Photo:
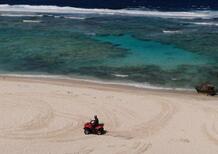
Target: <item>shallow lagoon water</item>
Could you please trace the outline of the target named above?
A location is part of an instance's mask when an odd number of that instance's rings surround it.
[[[100,15],[96,16],[82,15],[82,19],[77,13],[76,18],[65,18],[63,14],[47,14],[45,15],[32,17],[20,16],[0,16],[0,71],[8,73],[33,73],[63,75],[71,76],[72,75],[77,75],[89,77],[95,77],[112,81],[135,82],[142,84],[150,84],[155,86],[168,87],[176,87],[189,88],[203,82],[210,82],[218,86],[218,47],[216,41],[218,37],[218,27],[192,24],[195,22],[216,22],[215,19],[165,19],[154,17],[139,17]],[[41,21],[39,22],[22,22],[24,21]],[[73,16],[67,13],[67,17]]]
[[[107,36],[103,36],[95,37],[99,41],[112,43],[113,45],[117,45],[122,48],[127,49],[130,53],[129,55],[124,58],[112,60],[111,60],[106,64],[119,67],[124,66],[130,66],[151,65],[155,65],[160,67],[163,69],[174,69],[179,66],[182,65],[194,65],[199,66],[204,65],[211,61],[209,57],[190,52],[183,49],[181,49],[177,48],[172,45],[168,45],[157,42],[151,41],[145,41],[137,39],[129,35],[116,36],[112,36],[111,35]]]

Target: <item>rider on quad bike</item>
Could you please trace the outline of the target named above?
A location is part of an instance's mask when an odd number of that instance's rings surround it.
[[[97,115],[95,115],[94,118],[94,120],[92,120],[89,122],[85,123],[84,128],[84,132],[86,135],[91,134],[95,134],[102,135],[104,132],[104,124],[99,124],[99,121]]]
[[[94,120],[92,120],[92,124],[94,128],[99,125],[99,121],[97,115],[95,115],[94,118]]]

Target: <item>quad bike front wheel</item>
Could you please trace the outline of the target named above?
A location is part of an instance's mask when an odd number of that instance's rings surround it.
[[[90,130],[89,129],[85,129],[84,132],[85,135],[89,135],[90,134]]]

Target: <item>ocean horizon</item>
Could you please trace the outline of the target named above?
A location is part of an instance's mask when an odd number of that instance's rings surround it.
[[[90,8],[84,7],[44,5],[44,3],[35,5],[24,4],[20,5],[11,5],[5,3],[0,5],[0,71],[3,74],[11,73],[34,74],[56,75],[90,77],[114,82],[133,83],[141,85],[147,85],[155,87],[170,88],[184,88],[191,89],[197,84],[208,82],[218,86],[218,47],[216,41],[218,37],[218,11],[209,7],[184,9],[150,9],[141,7],[116,9],[106,8]]]
[[[67,7],[88,8],[96,8],[101,9],[99,8],[110,9],[124,9],[131,8],[152,9],[168,11],[194,10],[198,9],[203,10],[218,10],[218,4],[216,0],[205,0],[201,1],[197,0],[186,0],[180,1],[168,0],[162,1],[164,0],[122,0],[118,1],[114,0],[107,1],[103,0],[80,0],[76,1],[70,0],[0,0],[0,4],[19,5],[46,5],[46,6],[50,5],[64,7],[69,6]]]

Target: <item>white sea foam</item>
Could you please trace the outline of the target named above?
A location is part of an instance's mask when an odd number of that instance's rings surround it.
[[[54,15],[56,16],[52,16],[55,18],[61,18],[63,16]]]
[[[93,36],[95,36],[97,34],[93,32],[89,32],[87,33],[86,34],[86,35]]]
[[[111,74],[116,77],[124,78],[128,77],[128,75],[120,74]]]
[[[0,12],[6,11],[9,12],[23,12],[50,13],[63,13],[82,14],[90,14],[109,15],[117,15],[136,16],[149,16],[165,18],[181,18],[185,19],[202,18],[207,18],[205,19],[211,18],[218,17],[218,11],[201,11],[173,12],[154,11],[144,10],[131,10],[123,9],[119,10],[105,9],[88,9],[82,8],[68,7],[48,6],[42,6],[22,5],[13,5],[4,4],[0,5]]]
[[[47,75],[23,74],[0,74],[0,77],[22,77],[33,78],[55,79],[61,79],[66,80],[64,79],[71,81],[69,80],[79,81],[83,81],[100,84],[107,85],[117,85],[134,87],[139,88],[145,89],[162,90],[167,90],[184,91],[194,91],[194,89],[184,88],[178,88],[162,87],[154,86],[148,83],[138,83],[132,82],[114,81],[102,80],[94,78],[89,77],[89,78],[78,76],[72,76],[54,75]]]
[[[40,23],[42,21],[40,20],[23,20],[24,23]]]
[[[182,31],[176,30],[163,30],[163,33],[168,34],[175,34],[182,33]]]
[[[83,17],[80,17],[70,16],[64,16],[64,18],[69,19],[79,20],[83,20],[87,18]]]
[[[44,15],[31,14],[27,14],[13,13],[1,13],[1,8],[0,10],[0,16],[11,17],[41,17]]]
[[[192,24],[206,26],[218,26],[218,22],[191,22]]]

